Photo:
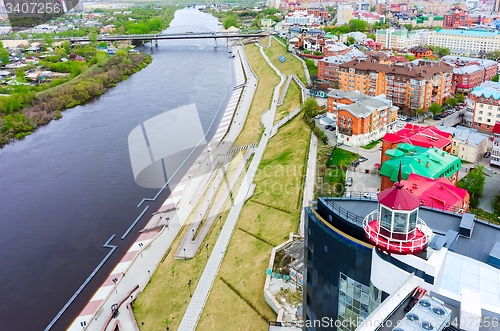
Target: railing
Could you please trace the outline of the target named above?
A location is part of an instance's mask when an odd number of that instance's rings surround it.
[[[335,212],[337,212],[338,215],[343,217],[347,220],[359,226],[363,226],[363,221],[364,217],[362,217],[341,207],[339,204],[335,203],[335,200],[325,199],[326,204]]]
[[[468,208],[460,206],[459,207],[447,206],[432,200],[424,199],[419,199],[421,207],[426,207],[438,210],[443,211],[449,212],[457,214],[462,214],[468,211]],[[377,200],[376,194],[379,192],[368,192],[351,191],[345,192],[344,197],[355,199],[366,199]],[[356,168],[359,169],[362,165],[362,163]],[[362,168],[360,172],[365,172]]]
[[[432,233],[432,231],[420,217],[417,217],[416,224],[416,229],[422,232],[425,236],[418,240],[406,239],[408,240],[401,240],[389,237],[380,232],[380,222],[378,222],[376,231],[368,225],[374,221],[379,220],[378,210],[374,210],[363,219],[363,228],[368,238],[373,239],[376,246],[381,246],[391,251],[403,252],[409,249],[413,252],[414,251],[423,249],[429,243]],[[411,246],[407,245],[411,242]]]

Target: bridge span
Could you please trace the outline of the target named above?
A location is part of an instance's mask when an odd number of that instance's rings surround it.
[[[264,37],[270,32],[256,31],[246,33],[242,32],[212,32],[190,33],[191,32],[175,34],[152,34],[130,35],[117,35],[99,36],[96,40],[100,42],[103,41],[107,42],[108,41],[112,42],[125,40],[136,41],[168,40],[169,39],[206,39],[235,38]],[[70,37],[68,38],[63,38],[73,43],[84,42],[89,42],[89,37]]]

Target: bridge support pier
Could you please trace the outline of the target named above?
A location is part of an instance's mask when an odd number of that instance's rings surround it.
[[[214,47],[217,48],[217,40],[218,39],[214,38]]]
[[[155,46],[158,47],[158,41],[156,38],[155,42]]]

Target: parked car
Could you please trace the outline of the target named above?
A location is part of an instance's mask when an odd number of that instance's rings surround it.
[[[379,147],[379,150],[382,151],[382,147],[383,146]]]
[[[405,126],[405,124],[401,123],[400,123],[396,126],[399,128],[404,128]]]
[[[406,119],[406,120],[404,121],[409,122],[413,119],[409,117],[407,118]]]
[[[336,127],[334,126],[332,126],[328,129],[331,131],[337,130],[336,129]]]
[[[351,187],[353,183],[353,179],[352,177],[348,177],[346,181],[346,186],[350,187],[350,185]]]
[[[364,162],[368,160],[368,159],[364,157],[361,157],[356,161],[360,162]]]
[[[365,192],[363,196],[368,199],[377,200],[377,196],[378,196],[377,192]]]
[[[491,152],[487,152],[485,153],[484,153],[483,157],[485,158],[489,158],[491,156]]]
[[[361,163],[359,161],[355,161],[351,164],[352,167],[356,167]]]
[[[327,125],[326,124],[325,129],[329,130],[331,127],[331,125]]]

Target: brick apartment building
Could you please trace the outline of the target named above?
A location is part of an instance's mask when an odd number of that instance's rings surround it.
[[[486,81],[490,81],[498,72],[498,65],[496,61],[485,59],[466,57],[449,56],[442,57],[442,60],[454,67],[453,71],[452,84],[453,93],[462,93],[466,94],[472,91],[476,87]]]
[[[472,101],[473,107],[473,116],[472,127],[478,129],[492,132],[493,129],[496,123],[500,121],[500,83],[489,81],[482,83],[479,87],[474,88],[473,91],[468,94],[468,98]]]
[[[396,123],[398,107],[393,106],[392,102],[381,95],[375,97],[371,97],[356,91],[346,92],[338,89],[334,89],[328,94],[327,109],[327,116],[333,120],[337,125],[337,141],[346,145],[355,146],[362,146],[380,138],[388,132],[392,131]]]
[[[490,165],[500,166],[500,122],[497,122],[494,127],[492,131],[494,137],[490,161]]]
[[[339,80],[339,65],[357,58],[364,55],[361,51],[356,50],[352,50],[342,55],[330,56],[322,58],[318,60],[318,79],[322,81],[327,82],[334,84],[338,84]]]
[[[339,65],[339,83],[340,89],[347,91],[357,90],[368,95],[373,96],[384,94],[393,101],[394,105],[404,109],[415,110],[419,108],[426,110],[433,103],[437,103],[441,105],[444,99],[450,97],[451,93],[452,66],[441,61],[437,62],[433,61],[417,60],[410,63],[402,64],[383,64],[372,58],[366,59],[358,59]]]
[[[468,27],[470,28],[474,22],[475,20],[471,18],[469,18],[469,15],[458,9],[455,9],[455,10],[448,14],[444,14],[444,28],[449,28]]]

